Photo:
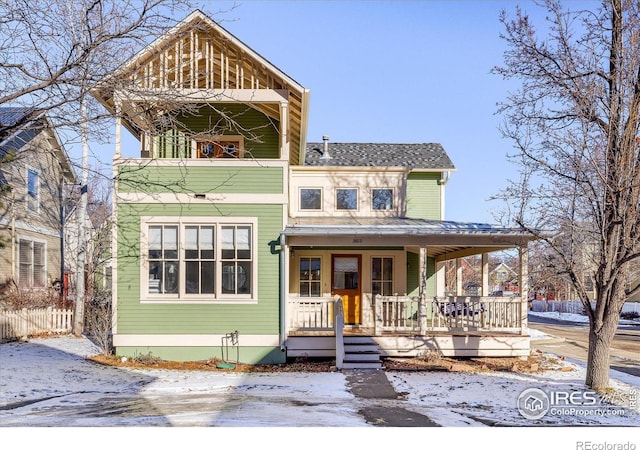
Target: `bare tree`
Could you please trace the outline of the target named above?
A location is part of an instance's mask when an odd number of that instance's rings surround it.
[[[609,363],[610,347],[625,300],[640,288],[631,280],[631,271],[640,254],[640,138],[640,3],[635,0],[605,0],[592,9],[567,10],[558,0],[547,0],[535,4],[546,9],[546,21],[539,32],[525,12],[518,8],[513,16],[502,13],[503,37],[508,45],[503,65],[493,70],[507,79],[521,80],[521,88],[509,96],[500,109],[505,119],[503,134],[514,142],[516,151],[512,157],[520,166],[521,179],[511,184],[503,193],[514,221],[544,239],[555,252],[557,269],[571,281],[588,315],[590,324],[586,385],[596,389],[606,388],[609,383]],[[595,308],[590,304],[586,273],[592,274],[596,297]],[[563,232],[552,238],[535,230],[550,228]],[[567,3],[572,8],[583,4]]]
[[[190,0],[79,0],[71,2],[64,0],[0,0],[0,105],[23,106],[46,111],[55,126],[69,131],[67,145],[80,141],[82,145],[81,177],[78,236],[83,239],[87,204],[87,188],[89,177],[89,138],[106,140],[109,128],[105,120],[111,116],[88,94],[98,81],[103,80],[144,45],[174,25],[185,10],[191,9]],[[85,245],[81,241],[78,246],[78,290],[74,333],[81,334],[83,321]],[[17,121],[8,125],[0,125],[0,135],[6,135],[25,124]]]

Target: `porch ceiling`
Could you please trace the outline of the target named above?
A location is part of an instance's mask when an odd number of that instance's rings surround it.
[[[486,224],[403,218],[299,218],[287,225],[283,233],[289,246],[352,246],[356,247],[383,246],[426,247],[428,256],[443,260],[525,246],[535,237],[521,229],[509,228]]]

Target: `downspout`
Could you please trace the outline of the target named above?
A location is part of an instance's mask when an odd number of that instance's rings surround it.
[[[288,269],[286,262],[287,253],[286,248],[286,237],[282,232],[279,237],[280,249],[279,253],[280,271],[280,345],[281,352],[286,352],[286,336],[287,332],[286,327],[286,313],[287,297],[286,272]]]

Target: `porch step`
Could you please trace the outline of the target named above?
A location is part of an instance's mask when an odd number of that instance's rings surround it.
[[[343,369],[378,369],[382,368],[379,349],[377,344],[371,339],[366,337],[350,336],[344,336],[344,354]]]

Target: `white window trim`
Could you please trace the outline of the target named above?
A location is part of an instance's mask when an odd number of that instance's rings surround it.
[[[194,137],[191,141],[191,159],[209,159],[209,158],[199,158],[197,150],[197,144],[200,142],[208,142],[231,141],[239,141],[238,156],[236,159],[244,159],[245,153],[245,148],[244,137],[240,135],[221,135],[199,134]],[[215,160],[216,158],[210,158]],[[223,158],[217,158],[219,159],[225,159]]]
[[[298,188],[298,208],[299,212],[303,213],[312,212],[320,212],[324,211],[324,187],[318,186],[302,186]],[[312,209],[302,208],[302,190],[320,190],[320,209]]]
[[[188,217],[166,216],[141,216],[140,243],[140,298],[142,303],[172,303],[185,304],[194,303],[201,304],[205,303],[226,304],[255,304],[258,300],[258,253],[257,249],[258,221],[257,217]],[[215,294],[186,294],[183,279],[185,267],[184,248],[184,228],[189,225],[211,225],[215,227],[214,245],[215,253]],[[175,294],[153,294],[148,292],[148,274],[149,270],[148,253],[149,248],[148,229],[150,225],[165,225],[178,227],[179,267],[180,278],[179,283],[179,292]],[[252,263],[251,284],[252,290],[251,294],[222,294],[221,247],[222,232],[220,228],[225,225],[251,226],[251,259]]]
[[[43,274],[44,278],[42,287],[33,286],[33,278],[31,279],[28,287],[35,289],[46,289],[48,282],[48,248],[47,241],[30,236],[24,235],[18,235],[17,238],[18,244],[16,247],[17,256],[16,254],[17,267],[18,283],[20,285],[22,281],[20,278],[20,241],[28,241],[32,243],[38,243],[44,245],[43,266]],[[32,270],[33,268],[34,262],[32,262]],[[32,271],[32,278],[33,276],[33,269]],[[33,252],[33,246],[32,249]]]
[[[360,196],[360,189],[357,187],[336,187],[335,190],[335,202],[334,206],[336,212],[360,212],[360,205],[361,201]],[[352,209],[342,209],[338,208],[338,200],[337,195],[339,190],[356,190],[356,208]]]
[[[396,292],[396,259],[394,255],[379,255],[375,254],[370,256],[370,266],[371,270],[370,279],[370,292],[373,292],[373,285],[374,281],[383,282],[387,280],[373,280],[373,260],[377,258],[379,259],[383,259],[387,258],[392,260],[391,284],[392,284],[391,292],[394,293]],[[396,295],[395,293],[391,295]]]
[[[388,214],[391,212],[395,212],[397,208],[398,202],[396,195],[396,189],[392,187],[372,187],[370,190],[369,200],[370,202],[370,207],[371,211],[375,214]],[[392,199],[393,203],[391,209],[374,209],[374,204],[373,199],[374,191],[378,190],[390,190],[392,193]]]
[[[297,278],[296,282],[297,284],[296,289],[299,297],[305,299],[315,299],[324,297],[323,289],[324,285],[324,261],[322,256],[318,255],[301,255],[297,256],[297,260],[295,268],[297,274],[296,277]],[[320,279],[318,280],[320,284],[320,295],[317,297],[302,297],[300,290],[300,284],[303,280],[300,279],[300,261],[303,259],[320,259]]]

